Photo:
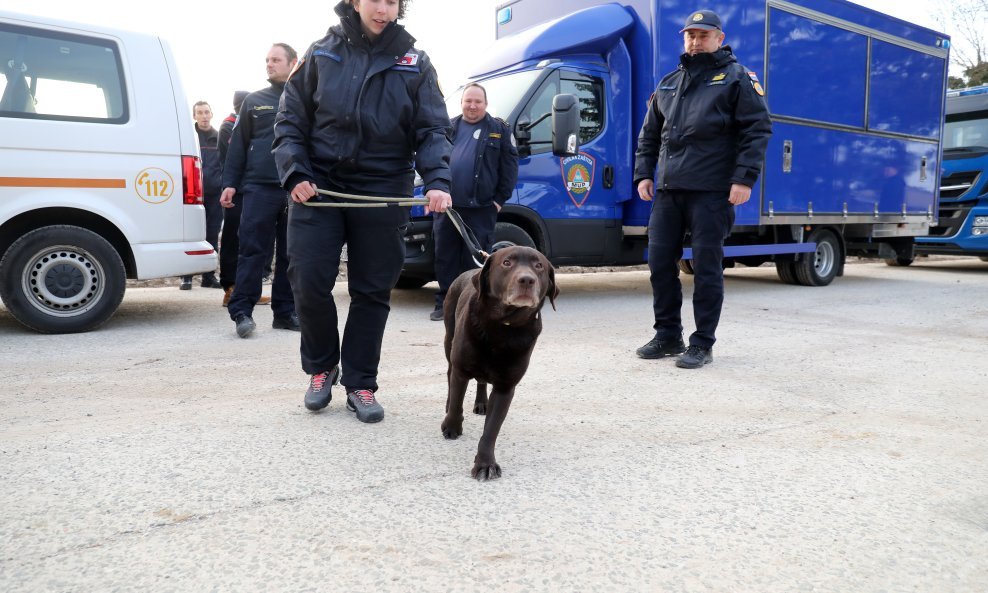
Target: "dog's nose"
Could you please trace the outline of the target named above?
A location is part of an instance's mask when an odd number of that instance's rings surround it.
[[[518,283],[526,287],[531,286],[536,283],[536,277],[531,274],[526,273],[524,274],[519,274],[517,278]]]

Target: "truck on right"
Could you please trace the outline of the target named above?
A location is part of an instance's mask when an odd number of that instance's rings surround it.
[[[938,223],[930,227],[928,236],[916,237],[914,246],[915,255],[953,255],[976,256],[988,263],[988,177],[985,173],[988,168],[988,84],[975,87],[947,91],[943,143],[942,168],[939,195]],[[899,253],[896,257],[885,259],[889,265],[909,265],[915,260],[907,254]]]

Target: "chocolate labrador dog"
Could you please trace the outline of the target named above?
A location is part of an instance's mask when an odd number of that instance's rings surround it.
[[[515,388],[527,370],[534,347],[542,329],[541,309],[547,296],[554,310],[559,291],[555,284],[553,268],[547,259],[533,248],[513,246],[496,251],[487,260],[482,269],[465,272],[450,286],[444,303],[445,349],[448,366],[448,394],[445,417],[441,426],[445,439],[455,439],[462,435],[464,397],[470,378],[478,381],[474,413],[487,416],[471,475],[480,481],[501,477],[501,470],[494,456],[495,442],[515,392]],[[488,401],[487,384],[493,386]]]

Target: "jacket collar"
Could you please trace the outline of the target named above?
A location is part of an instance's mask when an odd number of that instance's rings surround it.
[[[708,53],[703,53],[692,56],[686,53],[681,54],[680,59],[680,68],[696,71],[711,68],[719,68],[725,66],[730,63],[737,61],[730,46],[724,45],[714,52]]]

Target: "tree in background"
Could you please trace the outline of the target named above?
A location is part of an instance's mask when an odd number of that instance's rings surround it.
[[[960,88],[984,84],[988,84],[988,41],[988,0],[938,0],[938,13],[933,16],[943,30],[952,36],[951,63],[962,69],[963,77],[948,76],[948,88]]]

